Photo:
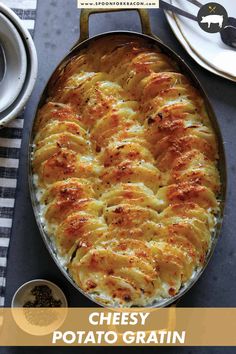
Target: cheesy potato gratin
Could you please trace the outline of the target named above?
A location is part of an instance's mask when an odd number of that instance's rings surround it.
[[[180,71],[176,63],[158,49],[139,38],[125,35],[115,35],[98,39],[61,66],[50,81],[47,102],[39,109],[36,121],[33,157],[34,180],[37,187],[42,219],[46,232],[53,241],[57,253],[73,279],[83,291],[102,304],[112,306],[147,306],[177,294],[203,265],[211,243],[211,235],[215,227],[215,216],[218,211],[217,195],[220,189],[220,181],[217,165],[218,155],[216,137],[209,120],[205,105],[198,91]]]

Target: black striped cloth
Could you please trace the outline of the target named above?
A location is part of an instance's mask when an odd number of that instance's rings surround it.
[[[19,161],[23,124],[23,116],[15,119],[6,125],[6,127],[0,130],[0,306],[4,306],[5,293],[7,260],[8,250],[10,238],[15,199]],[[33,36],[36,13],[37,0],[1,0],[3,4],[13,9],[18,16],[22,19],[24,24]]]

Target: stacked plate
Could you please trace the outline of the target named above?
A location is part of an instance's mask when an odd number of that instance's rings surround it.
[[[36,50],[30,34],[24,26],[18,16],[10,9],[0,2],[0,127],[2,127],[21,113],[32,92],[36,80],[38,67]]]
[[[197,63],[206,69],[220,76],[230,80],[236,82],[236,51],[235,49],[224,44],[221,39],[219,33],[214,34],[205,32],[200,28],[197,22],[190,20],[178,15],[175,15],[170,12],[166,12],[167,19],[174,33],[179,41],[186,50]],[[199,9],[195,6],[187,1],[179,0],[165,0],[165,1],[190,13],[196,16]],[[217,3],[221,4],[226,9],[228,16],[236,18],[236,8],[235,0],[217,0]],[[202,5],[209,3],[209,0],[199,0]]]

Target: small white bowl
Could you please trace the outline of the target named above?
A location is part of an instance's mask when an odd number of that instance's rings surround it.
[[[24,331],[32,335],[39,336],[47,335],[58,329],[64,322],[66,318],[67,314],[68,308],[67,300],[62,290],[55,284],[47,280],[41,279],[35,279],[25,283],[19,288],[18,288],[13,297],[11,305],[12,309],[12,315],[14,319],[16,324]],[[56,300],[60,299],[62,303],[62,307],[50,307],[46,308],[34,307],[23,307],[26,302],[34,300],[34,295],[31,294],[31,290],[36,286],[40,286],[41,285],[47,285],[52,291],[52,295]]]
[[[12,299],[11,307],[15,308],[16,307],[23,307],[23,306],[27,301],[32,299],[32,296],[31,291],[35,286],[46,285],[52,290],[52,296],[56,299],[60,299],[62,303],[62,307],[68,307],[67,300],[62,290],[54,283],[50,281],[43,279],[36,279],[29,281],[20,286],[15,293]]]
[[[0,12],[0,41],[2,45],[4,51],[6,64],[5,74],[3,79],[0,84],[0,112],[2,112],[8,108],[16,99],[20,93],[23,87],[25,81],[27,68],[27,58],[24,44],[17,29],[7,17]]]
[[[4,127],[10,121],[18,116],[23,110],[31,94],[35,84],[37,78],[38,66],[37,54],[35,46],[31,36],[28,30],[26,29],[21,20],[12,10],[0,2],[0,12],[8,18],[16,28],[18,31],[24,44],[27,57],[27,68],[26,77],[21,91],[17,98],[12,105],[2,112],[0,114],[0,128]]]

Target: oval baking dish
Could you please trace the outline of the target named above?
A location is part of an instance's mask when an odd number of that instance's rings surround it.
[[[91,13],[104,12],[104,10],[82,10],[80,20],[80,39],[55,70],[44,90],[38,106],[32,130],[29,154],[29,180],[32,203],[38,227],[49,252],[64,275],[80,292],[96,303],[103,306],[136,306],[161,307],[170,305],[182,296],[197,280],[205,268],[213,252],[222,224],[226,190],[226,169],[223,142],[219,127],[211,105],[197,78],[183,60],[151,33],[148,14],[145,10],[139,10],[143,34],[125,31],[104,33],[88,39],[88,20]],[[112,76],[115,80],[110,82]]]

